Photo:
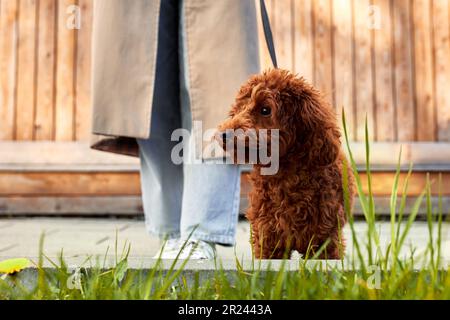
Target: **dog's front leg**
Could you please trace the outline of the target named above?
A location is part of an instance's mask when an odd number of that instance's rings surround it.
[[[266,228],[262,228],[258,227],[257,222],[252,225],[252,237],[253,253],[256,259],[278,259],[289,258],[290,253],[280,240],[280,237],[272,233]]]

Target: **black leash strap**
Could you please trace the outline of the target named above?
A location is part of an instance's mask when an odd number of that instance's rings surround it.
[[[266,42],[270,55],[274,68],[278,68],[278,66],[275,47],[273,38],[273,34],[271,28],[270,21],[267,10],[264,0],[260,0],[261,14]]]

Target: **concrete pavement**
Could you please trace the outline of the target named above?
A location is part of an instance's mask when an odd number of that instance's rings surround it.
[[[135,260],[147,260],[155,254],[158,248],[159,241],[147,234],[143,221],[138,219],[78,218],[1,218],[0,222],[0,260],[13,257],[28,257],[34,260],[38,255],[38,245],[40,236],[44,231],[46,235],[44,251],[48,257],[57,257],[63,248],[65,258],[81,260],[88,256],[104,256],[109,248],[109,255],[114,255],[115,240],[117,231],[119,253],[127,240],[131,245],[130,257]],[[235,255],[240,259],[251,259],[251,248],[249,242],[250,233],[248,222],[239,222],[237,233],[236,248],[218,247],[218,256],[224,260],[235,260]],[[426,222],[415,222],[406,241],[405,255],[413,246],[418,253],[426,248],[428,241],[428,231]],[[443,229],[444,242],[442,244],[443,258],[450,261],[450,224],[444,224]],[[381,245],[385,248],[390,236],[390,224],[382,221],[379,225]],[[363,239],[365,230],[365,223],[357,221],[356,226],[357,234]],[[347,240],[347,252],[351,252],[352,244],[348,225],[345,229],[345,236]]]

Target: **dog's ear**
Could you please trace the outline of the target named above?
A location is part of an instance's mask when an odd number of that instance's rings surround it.
[[[337,125],[336,116],[330,105],[324,101],[319,92],[311,88],[307,88],[295,97],[297,106],[296,111],[298,115],[297,128],[297,143],[300,144],[300,149],[304,154],[304,158],[312,166],[327,166],[332,164],[338,159],[341,147],[340,138],[340,132]]]

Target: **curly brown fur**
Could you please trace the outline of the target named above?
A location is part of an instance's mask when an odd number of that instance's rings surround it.
[[[241,88],[227,120],[219,127],[219,131],[246,129],[279,129],[279,172],[271,176],[264,176],[260,174],[261,164],[256,163],[250,177],[252,190],[249,196],[250,204],[246,215],[252,226],[254,252],[257,258],[277,258],[289,257],[292,250],[296,250],[304,256],[309,248],[311,256],[324,244],[329,241],[320,258],[337,259],[342,258],[344,251],[344,242],[340,231],[346,222],[342,181],[342,168],[345,157],[341,149],[340,133],[334,112],[317,91],[302,78],[299,78],[285,70],[275,69],[253,76]],[[355,191],[352,172],[349,167],[349,189],[351,205]],[[262,108],[270,108],[271,112],[269,116],[261,114]]]

